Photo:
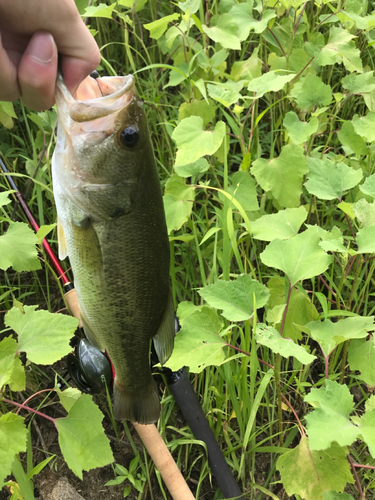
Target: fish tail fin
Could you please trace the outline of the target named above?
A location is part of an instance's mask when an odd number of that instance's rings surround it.
[[[153,339],[154,344],[155,348],[159,361],[162,365],[168,360],[172,353],[174,344],[175,332],[175,317],[173,301],[171,292],[170,291],[165,312],[162,320],[158,330],[156,334]]]
[[[155,422],[159,419],[160,413],[160,404],[157,386],[152,377],[146,390],[131,392],[122,388],[115,378],[114,385],[114,407],[113,405],[114,416],[116,420],[128,420],[132,422],[136,422],[142,424],[150,424]]]

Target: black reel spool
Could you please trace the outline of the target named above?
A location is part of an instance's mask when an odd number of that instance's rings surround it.
[[[69,374],[79,389],[83,392],[89,394],[97,394],[107,385],[109,388],[112,384],[112,371],[111,364],[107,355],[96,348],[86,339],[80,339],[75,349],[75,355],[71,354],[67,355],[67,366]]]

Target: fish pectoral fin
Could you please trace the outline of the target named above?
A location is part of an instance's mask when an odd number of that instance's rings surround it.
[[[80,219],[76,218],[72,218],[72,227],[75,250],[77,257],[84,267],[86,272],[92,274],[99,274],[103,267],[103,262],[100,244],[97,234],[89,217],[84,217]]]
[[[97,337],[93,332],[92,328],[90,326],[86,316],[85,316],[80,307],[80,316],[82,323],[84,331],[86,337],[92,345],[98,349],[103,352],[105,351],[105,347],[103,345]]]
[[[157,332],[153,339],[154,344],[155,348],[159,361],[162,365],[168,360],[172,353],[174,344],[175,332],[175,315],[173,301],[171,292],[169,292],[167,304],[161,323]]]
[[[68,253],[66,241],[64,232],[60,219],[58,219],[57,224],[57,228],[58,248],[58,252],[59,258],[60,260],[64,260],[68,255]]]

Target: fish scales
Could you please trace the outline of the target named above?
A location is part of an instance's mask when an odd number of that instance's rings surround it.
[[[62,259],[68,254],[71,263],[85,334],[94,345],[108,352],[116,372],[114,387],[114,414],[116,419],[126,419],[145,424],[158,420],[160,411],[158,392],[150,371],[149,362],[150,341],[153,337],[160,362],[166,362],[173,348],[174,328],[174,314],[169,281],[169,245],[159,181],[143,108],[135,92],[133,77],[119,77],[85,80],[78,90],[79,100],[72,99],[60,75],[56,88],[56,100],[59,118],[58,138],[53,160],[53,181],[58,219],[59,252]],[[128,144],[129,136],[123,145],[120,135],[127,130],[135,144]],[[98,97],[99,90],[106,95]]]

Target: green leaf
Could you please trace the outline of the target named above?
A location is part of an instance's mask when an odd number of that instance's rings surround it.
[[[330,86],[323,83],[321,79],[315,75],[309,73],[308,75],[295,84],[291,92],[291,96],[295,98],[298,106],[303,110],[307,110],[312,107],[317,106],[326,106],[330,104],[332,95],[332,90]]]
[[[366,178],[364,183],[363,184],[359,186],[360,191],[367,195],[372,197],[375,198],[375,174],[373,174]]]
[[[207,103],[206,100],[198,100],[196,99],[190,102],[183,102],[179,108],[178,121],[180,122],[186,118],[193,116],[200,116],[203,121],[203,127],[207,127],[208,124],[214,121],[215,117],[216,110],[216,106],[211,99]]]
[[[239,91],[243,88],[243,82],[236,83],[232,82],[232,85],[216,83],[217,84],[208,84],[207,89],[209,96],[224,106],[227,107],[235,103],[242,98],[242,96]],[[230,83],[230,81],[227,82]]]
[[[319,315],[314,305],[311,301],[307,294],[296,288],[293,288],[290,295],[289,304],[284,325],[283,336],[295,340],[300,340],[302,337],[302,326],[310,321],[318,319]],[[288,291],[285,286],[285,279],[278,276],[274,276],[268,281],[267,286],[270,291],[270,298],[267,307],[267,322],[272,323],[275,328],[280,332],[281,321],[285,308],[287,298],[286,295]]]
[[[249,275],[240,275],[236,280],[230,281],[219,280],[215,283],[199,290],[201,296],[210,306],[223,310],[222,315],[230,321],[243,321],[251,318],[254,311],[254,295],[257,309],[263,307],[267,302],[269,297],[269,293],[266,287],[257,281],[252,279]]]
[[[192,116],[181,121],[172,134],[172,139],[176,142],[178,149],[176,159],[175,166],[180,166],[195,162],[204,155],[211,155],[218,150],[224,138],[226,132],[224,122],[221,121],[217,122],[213,131],[203,131],[203,118],[196,116]]]
[[[223,321],[212,308],[205,306],[189,315],[180,321],[182,326],[175,339],[175,346],[171,358],[164,364],[173,371],[179,370],[182,366],[189,366],[191,372],[195,373],[199,373],[206,367],[212,365],[218,366],[225,362],[225,355],[223,349],[226,344],[219,334],[223,326]]]
[[[246,40],[249,36],[251,30],[257,34],[263,33],[267,28],[268,22],[272,19],[276,17],[276,12],[273,10],[264,10],[260,20],[254,19],[252,15],[252,9],[251,4],[247,3],[239,3],[241,4],[234,5],[229,12],[229,14],[236,23],[239,29],[238,38],[242,41]]]
[[[332,261],[332,257],[326,254],[319,245],[320,238],[314,228],[310,228],[302,233],[287,240],[282,241],[277,239],[271,242],[260,255],[262,262],[267,266],[282,270],[287,276],[292,287],[299,281],[313,277],[325,272]]]
[[[258,210],[259,208],[257,196],[256,185],[254,178],[248,173],[239,171],[232,175],[230,179],[232,184],[228,188],[227,192],[232,195],[234,199],[238,201],[244,210],[248,212]],[[219,198],[223,198],[222,194]]]
[[[39,229],[36,234],[37,238],[37,242],[40,244],[42,244],[43,240],[57,225],[55,222],[54,224],[46,225],[42,225]]]
[[[0,487],[2,486],[5,479],[11,472],[11,468],[15,455],[21,452],[26,452],[26,446],[27,430],[24,424],[24,419],[18,415],[11,413],[6,413],[0,417]]]
[[[282,148],[280,156],[268,161],[264,159],[257,159],[254,163],[251,171],[254,176],[260,185],[266,192],[270,191],[282,208],[294,208],[300,206],[300,197],[302,193],[302,187],[303,177],[308,171],[307,160],[301,147],[290,143]]]
[[[312,389],[308,395],[303,399],[313,405],[316,409],[305,417],[308,425],[309,444],[310,450],[322,450],[328,448],[333,442],[337,442],[340,446],[351,445],[355,440],[359,434],[358,429],[349,419],[349,415],[353,411],[354,407],[353,397],[350,393],[349,388],[345,385],[341,385],[337,382],[326,379],[325,386],[318,389]]]
[[[314,321],[305,325],[305,328],[309,330],[312,338],[319,343],[325,355],[327,356],[341,343],[350,339],[355,339],[367,337],[369,331],[373,331],[375,329],[373,317],[350,317],[334,322],[328,319],[321,321]]]
[[[175,13],[170,15],[163,17],[153,22],[143,25],[146,29],[150,31],[150,37],[157,40],[162,36],[167,29],[169,23],[180,18],[180,14]]]
[[[337,164],[324,157],[322,159],[308,157],[309,172],[307,176],[308,179],[305,186],[309,193],[316,195],[319,199],[329,200],[336,199],[341,200],[343,196],[344,192],[356,186],[362,178],[362,170],[355,170],[342,162]]]
[[[352,73],[344,77],[341,81],[342,86],[346,89],[352,94],[367,93],[375,90],[375,82],[373,70],[362,74],[358,74]]]
[[[5,324],[14,330],[18,335],[18,352],[26,352],[29,360],[35,363],[44,365],[53,363],[60,359],[71,351],[70,340],[73,336],[78,324],[78,319],[73,317],[57,313],[53,314],[45,310],[35,310],[37,306],[24,306],[24,315],[18,308],[14,307],[5,315]]]
[[[1,124],[8,129],[12,129],[14,125],[14,123],[13,118],[17,118],[17,116],[14,111],[13,105],[14,104],[10,102],[0,101],[0,124]]]
[[[15,191],[2,191],[4,192],[0,192],[0,207],[3,206],[4,206],[12,202],[13,201],[9,198],[10,194],[14,192]]]
[[[352,208],[353,204],[342,201],[343,202],[338,203],[337,206],[337,207],[350,217],[353,221],[355,219],[355,215]]]
[[[147,2],[147,0],[118,0],[118,3],[123,6],[129,9],[134,9],[136,13],[137,12],[141,11],[143,9]]]
[[[177,308],[177,315],[179,319],[180,323],[187,317],[197,311],[201,311],[204,306],[202,305],[196,306],[193,302],[187,301],[184,301],[180,302]]]
[[[358,156],[362,155],[366,155],[368,151],[366,144],[362,137],[355,132],[354,127],[351,121],[345,121],[340,129],[337,134],[339,139],[341,143],[344,147],[348,147]]]
[[[175,167],[175,171],[179,176],[184,178],[194,176],[199,176],[210,168],[210,165],[205,158],[201,158],[196,161],[192,163],[183,166]]]
[[[329,251],[334,252],[341,252],[345,253],[349,251],[343,244],[344,239],[340,229],[336,226],[333,227],[331,231],[327,231],[321,228],[316,226],[319,235],[322,240],[320,243],[321,248],[327,252]]]
[[[357,253],[375,253],[375,226],[368,226],[359,230],[356,236],[356,241],[358,248]]]
[[[360,199],[359,201],[353,204],[353,211],[356,217],[360,223],[362,227],[370,226],[375,224],[375,201],[369,204],[366,199]]]
[[[61,403],[67,412],[69,412],[76,401],[80,398],[81,394],[81,393],[78,389],[71,387],[68,388],[63,391],[62,391],[56,386],[55,385],[55,389],[59,397]]]
[[[373,336],[367,342],[366,339],[354,340],[351,341],[348,349],[348,360],[351,371],[360,371],[360,375],[356,375],[371,387],[375,387],[375,337]]]
[[[265,241],[271,241],[275,239],[284,240],[296,235],[304,221],[306,220],[308,214],[304,207],[300,207],[298,208],[288,208],[280,211],[275,214],[267,214],[252,222],[252,224],[253,238]]]
[[[112,13],[116,5],[116,3],[114,3],[110,5],[109,6],[103,3],[101,3],[97,6],[93,6],[87,7],[84,13],[84,17],[92,17],[107,18],[112,19]]]
[[[172,175],[168,180],[165,186],[165,194],[163,197],[164,209],[166,218],[168,234],[173,230],[178,230],[188,219],[191,213],[195,195],[195,191],[194,187],[188,186],[185,184],[183,179],[177,175]]]
[[[202,25],[203,30],[209,38],[218,43],[224,48],[236,50],[241,50],[241,45],[240,40],[238,37],[238,27],[236,23],[233,19],[229,14],[222,14],[219,18],[218,22],[216,26],[208,27],[206,25]]]
[[[323,500],[354,500],[354,498],[350,495],[347,493],[339,493],[336,491],[331,490],[329,491],[325,491],[323,494]]]
[[[316,451],[309,449],[309,442],[306,437],[302,437],[299,445],[295,448],[281,455],[277,461],[276,467],[279,471],[281,475],[281,480],[288,495],[298,495],[305,500],[323,500],[323,493],[328,490],[342,491],[348,483],[355,483],[350,472],[350,466],[347,460],[347,448],[334,445],[327,449],[322,451]]]
[[[260,98],[266,93],[271,91],[276,92],[282,90],[286,84],[292,80],[296,75],[295,73],[290,74],[286,75],[280,75],[274,71],[269,71],[261,76],[250,81],[248,87],[248,91],[256,93],[255,98]]]
[[[257,49],[252,52],[251,56],[247,59],[242,61],[235,61],[232,66],[230,76],[232,80],[236,82],[240,80],[249,81],[253,79],[261,76],[262,72],[262,66],[261,61],[258,56],[259,49]]]
[[[11,222],[9,225],[8,231],[0,237],[0,269],[6,270],[11,266],[16,272],[31,271],[41,269],[41,265],[37,255],[37,250],[36,246],[37,240],[35,233],[29,228],[27,224],[20,222]]]
[[[0,101],[0,106],[6,114],[12,118],[18,119],[16,118],[18,118],[16,113],[15,113],[13,104],[12,102],[4,101]]]
[[[310,122],[301,122],[295,112],[289,111],[285,116],[283,123],[284,127],[285,127],[292,142],[296,144],[300,144],[306,142],[311,136],[313,134],[317,132],[319,125],[319,120],[315,117],[311,118]]]
[[[315,61],[319,66],[333,65],[339,63],[343,63],[347,70],[351,72],[355,71],[361,73],[363,72],[362,63],[360,57],[360,50],[356,48],[356,46],[353,40],[356,37],[340,27],[331,27],[330,32],[329,41],[321,50]]]
[[[354,498],[350,495],[346,493],[339,493],[335,491],[331,490],[323,493],[323,500],[354,500]]]
[[[183,62],[178,65],[176,65],[174,69],[170,70],[169,74],[169,78],[168,83],[162,88],[173,87],[178,86],[179,85],[188,78],[188,64],[184,62]]]
[[[55,423],[59,432],[58,441],[66,462],[70,469],[82,480],[82,470],[88,471],[93,468],[105,466],[113,462],[114,460],[108,439],[106,437],[101,423],[104,417],[100,410],[93,402],[91,396],[84,394],[74,403],[70,410],[67,417],[56,419]]]
[[[26,385],[25,371],[20,359],[20,355],[17,355],[17,342],[11,337],[5,337],[0,343],[0,388],[7,383],[12,391],[20,391],[24,390]]]
[[[373,458],[375,457],[375,410],[366,408],[366,412],[359,420],[359,430],[363,440],[366,443]]]
[[[317,357],[310,354],[301,346],[297,344],[291,339],[283,338],[277,330],[270,326],[261,323],[257,325],[255,338],[257,343],[268,347],[272,352],[282,354],[280,355],[287,358],[293,356],[299,361],[304,364],[310,364]]]
[[[367,142],[371,142],[375,141],[375,111],[371,111],[365,116],[360,116],[357,114],[355,114],[352,121],[355,132],[360,136],[365,138]]]
[[[180,9],[184,11],[185,13],[188,9],[191,15],[197,12],[198,11],[201,4],[200,0],[187,0],[184,2],[179,2],[178,4]]]

